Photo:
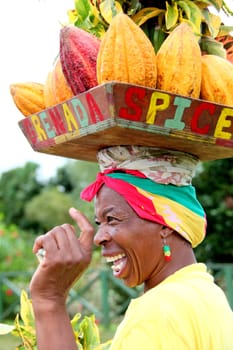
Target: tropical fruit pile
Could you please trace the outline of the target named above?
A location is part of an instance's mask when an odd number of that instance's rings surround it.
[[[59,103],[101,84],[111,81],[116,81],[129,83],[157,89],[193,98],[198,98],[233,107],[233,65],[225,54],[211,54],[201,49],[200,38],[189,21],[182,21],[175,23],[173,30],[166,34],[158,48],[157,42],[153,42],[142,27],[137,24],[132,17],[120,11],[109,19],[110,23],[102,35],[98,36],[91,32],[70,23],[62,27],[60,31],[60,50],[52,70],[50,71],[44,84],[29,82],[10,85],[10,91],[15,104],[25,117]]]

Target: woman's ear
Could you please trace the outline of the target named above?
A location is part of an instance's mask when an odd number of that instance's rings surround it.
[[[173,235],[174,230],[168,227],[164,226],[163,226],[160,231],[160,234],[161,238],[168,238],[172,233]]]

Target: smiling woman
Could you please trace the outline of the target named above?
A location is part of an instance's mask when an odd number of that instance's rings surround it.
[[[74,208],[70,208],[70,215],[80,228],[80,234],[77,238],[74,226],[66,224],[58,226],[36,239],[33,250],[36,254],[42,247],[45,251],[45,255],[34,274],[30,284],[30,289],[36,322],[38,349],[61,350],[76,350],[77,346],[66,308],[66,297],[73,283],[79,279],[91,261],[93,243],[101,247],[102,255],[112,266],[114,278],[122,279],[127,286],[132,287],[144,284],[144,294],[131,301],[124,318],[118,328],[110,346],[110,350],[141,349],[152,350],[156,349],[199,350],[230,350],[232,345],[233,315],[223,291],[216,285],[205,264],[197,262],[193,250],[205,238],[206,222],[205,214],[201,205],[196,198],[195,190],[191,184],[198,160],[190,155],[179,152],[149,147],[135,146],[114,146],[99,151],[98,158],[100,169],[95,181],[82,191],[81,198],[89,201],[95,198],[95,214],[98,230],[94,236],[94,229],[86,217],[79,211]]]
[[[79,280],[90,264],[92,257],[93,243],[101,248],[102,254],[111,265],[114,277],[123,280],[128,287],[144,284],[144,293],[139,297],[132,300],[110,346],[110,350],[152,350],[156,349],[197,350],[232,350],[233,313],[222,290],[216,285],[205,264],[196,261],[193,249],[204,241],[206,230],[206,215],[196,196],[195,189],[192,185],[192,179],[199,159],[186,153],[149,147],[135,146],[114,146],[98,151],[99,172],[94,183],[85,188],[81,194],[82,199],[90,201],[95,199],[95,212],[98,229],[95,235],[94,228],[85,215],[75,208],[70,208],[69,213],[79,229],[78,237],[74,225],[66,224],[58,225],[36,239],[33,248],[35,255],[42,250],[44,253],[30,282],[30,292],[35,319],[37,344],[37,350],[77,350],[77,344],[66,306],[67,295],[75,282]],[[58,31],[60,27],[57,16],[61,1],[16,1],[12,11],[12,3],[6,2],[8,7],[2,13],[8,21],[11,13],[11,21],[14,25],[8,36],[4,36],[2,52],[7,53],[3,66],[2,78],[7,70],[10,83],[28,80],[44,81],[58,50]],[[72,1],[84,16],[88,12],[88,20],[84,21],[82,16],[77,16],[83,26],[95,25],[101,17],[97,9],[106,9],[110,14],[116,10],[111,1]],[[2,118],[4,125],[0,130],[9,135],[8,142],[4,142],[2,149],[12,150],[20,160],[20,141],[16,143],[11,129],[6,122],[7,118]],[[34,126],[40,137],[39,141],[47,140],[57,128],[50,129],[47,122],[39,124],[37,117],[33,116]],[[167,16],[163,14],[165,21],[180,13],[175,0],[171,5],[167,5]],[[189,16],[192,6],[197,12],[197,6],[194,2],[187,0],[186,5],[181,1],[185,15]],[[90,98],[90,113],[96,108]],[[197,19],[202,22],[203,16],[199,9]],[[206,7],[206,1],[202,1],[200,5]],[[169,21],[167,30],[173,26]],[[9,54],[8,46],[14,50]],[[65,9],[70,6],[64,1]],[[9,28],[8,22],[1,21]],[[91,12],[86,11],[85,4]],[[140,6],[141,2],[133,1]],[[175,121],[170,119],[167,124]]]

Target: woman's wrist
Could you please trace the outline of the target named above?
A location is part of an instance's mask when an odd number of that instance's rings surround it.
[[[31,298],[32,302],[33,309],[35,314],[40,314],[59,313],[66,312],[66,300],[65,298],[57,297],[53,296],[52,298],[33,297]]]
[[[47,300],[35,298],[32,302],[35,318],[35,320],[37,343],[38,350],[62,350],[66,349],[73,350],[77,350],[77,345],[75,340],[75,336],[70,322],[70,318],[65,304],[58,299]]]

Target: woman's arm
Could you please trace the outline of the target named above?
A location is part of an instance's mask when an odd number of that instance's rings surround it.
[[[77,237],[74,227],[68,224],[61,225],[54,228],[46,234],[41,236],[36,239],[33,249],[35,254],[42,247],[45,251],[45,256],[40,263],[32,278],[30,285],[30,293],[35,316],[38,350],[77,350],[72,328],[70,324],[70,320],[66,308],[66,300],[68,293],[74,282],[78,280],[91,262],[94,229],[85,216],[80,212],[73,208],[69,211],[71,216],[77,223],[81,231],[79,237]]]
[[[37,346],[38,350],[77,350],[77,346],[75,341],[74,334],[72,328],[70,324],[70,319],[68,314],[66,310],[66,305],[57,305],[60,304],[56,302],[52,303],[45,302],[44,306],[34,301],[33,306],[35,316],[36,324]]]

